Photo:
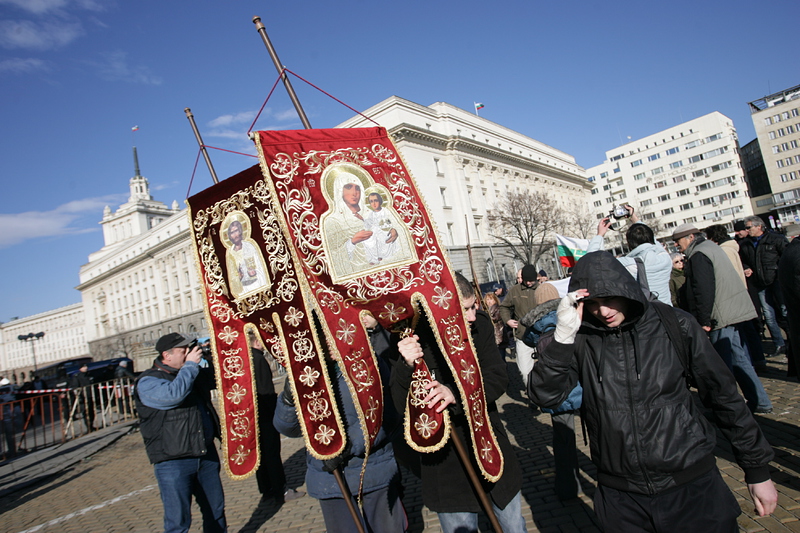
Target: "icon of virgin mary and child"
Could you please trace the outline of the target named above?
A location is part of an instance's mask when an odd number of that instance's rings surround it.
[[[391,195],[386,187],[374,183],[366,171],[357,165],[349,163],[336,163],[327,168],[322,176],[323,190],[330,207],[322,218],[323,245],[328,255],[333,280],[337,281],[362,275],[374,269],[378,271],[412,261],[414,257],[410,244],[411,240],[408,229],[391,206]]]

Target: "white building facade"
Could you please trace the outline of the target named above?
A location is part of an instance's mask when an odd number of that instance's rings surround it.
[[[800,150],[800,85],[799,85],[749,103],[753,122],[769,182],[771,193],[752,198],[755,213],[759,215],[775,212],[783,227],[800,224]],[[794,234],[798,233],[797,229],[787,228],[787,233]]]
[[[86,322],[82,302],[0,324],[0,375],[18,383],[30,378],[35,367],[40,368],[62,360],[87,356],[89,351],[85,333]],[[27,336],[31,334],[45,333],[41,337],[24,341],[19,340],[19,336]]]
[[[546,192],[562,205],[586,204],[590,187],[581,168],[570,155],[442,101],[427,107],[393,96],[364,112],[390,131],[427,204],[443,243],[447,246],[455,269],[470,272],[465,245],[472,244],[478,281],[513,280],[515,270],[523,265],[508,257],[490,237],[486,215],[508,191],[521,192],[526,190]],[[129,180],[130,198],[114,212],[106,206],[102,220],[104,247],[89,256],[89,262],[79,269],[82,304],[76,304],[75,311],[81,314],[81,346],[64,354],[90,355],[96,360],[125,356],[133,358],[136,372],[152,365],[155,341],[162,335],[175,331],[197,337],[208,335],[199,279],[189,232],[188,209],[180,209],[175,201],[170,208],[151,197],[147,179],[140,175],[135,151],[136,175]],[[22,362],[31,348],[17,340],[10,361]],[[360,116],[343,123],[339,127],[375,126]],[[51,340],[48,332],[42,347]]]
[[[731,226],[733,222],[753,213],[738,152],[738,138],[732,120],[718,112],[714,112],[613,149],[606,152],[606,160],[600,165],[587,169],[588,178],[593,186],[590,199],[591,207],[599,220],[608,215],[615,205],[628,204],[634,207],[642,222],[649,223],[658,238],[669,240],[675,227],[684,223],[692,223],[700,229],[716,223]]]
[[[107,206],[102,221],[105,247],[89,256],[89,262],[80,268],[80,286],[86,319],[86,337],[95,360],[123,356],[132,357],[136,371],[147,369],[155,356],[154,343],[162,335],[172,332],[179,332],[202,337],[206,330],[197,269],[189,235],[188,209],[180,210],[176,201],[169,207],[151,198],[147,179],[138,175],[130,179],[131,198],[114,213]]]
[[[583,168],[577,165],[573,156],[464,110],[443,102],[439,102],[426,106],[393,96],[364,111],[365,115],[387,129],[401,153],[422,194],[443,243],[448,246],[454,269],[470,272],[463,251],[469,242],[480,251],[474,261],[480,283],[500,278],[513,283],[515,271],[523,265],[507,255],[502,248],[494,248],[488,225],[488,212],[509,192],[537,191],[547,193],[563,207],[588,202],[589,185]],[[337,127],[368,127],[376,125],[362,116],[356,116]]]

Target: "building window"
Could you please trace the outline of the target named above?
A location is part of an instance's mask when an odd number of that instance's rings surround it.
[[[677,226],[677,222],[673,221],[674,222],[669,222],[664,224],[664,228],[667,229],[671,229]]]
[[[439,160],[438,158],[434,158],[434,163],[435,171],[437,176],[442,176],[443,174],[440,168],[439,164]]]
[[[693,203],[689,202],[691,203],[687,203],[680,206],[680,210],[685,211],[693,208]]]
[[[677,162],[670,163],[669,167],[672,169],[678,168],[683,166],[683,162],[681,161],[675,161]]]
[[[646,174],[644,173],[639,173],[634,175],[634,180],[640,180],[645,178]]]
[[[640,158],[639,160],[633,161],[631,163],[631,167],[636,167],[642,164],[642,160]]]
[[[662,216],[665,216],[673,213],[674,211],[674,209],[672,208],[662,209],[661,212]]]
[[[666,155],[672,155],[679,152],[679,147],[675,147],[666,151]]]
[[[670,194],[666,194],[658,197],[658,201],[661,202],[666,201],[670,199]]]
[[[663,173],[663,167],[659,167],[651,170],[651,175],[657,175]]]
[[[774,131],[770,131],[769,133],[768,131],[768,136],[770,140],[774,140],[776,137],[776,135]]]
[[[603,172],[600,174],[600,178],[606,178],[608,176],[608,172]]]
[[[648,161],[654,161],[660,158],[660,154],[656,153],[658,154],[654,154],[648,157]]]
[[[653,202],[652,198],[647,200],[643,200],[640,204],[643,208],[644,207],[651,205]]]
[[[449,207],[449,205],[446,193],[446,187],[440,187],[440,193],[443,207]]]
[[[649,190],[649,186],[645,186],[636,189],[637,194],[641,194],[646,192]]]
[[[764,123],[767,127],[768,126],[772,124],[772,121],[770,117],[768,117],[764,119]]]
[[[596,207],[601,207],[602,205],[602,201],[598,200],[599,201],[596,201],[592,204]]]
[[[682,175],[675,176],[673,179],[673,183],[679,183],[686,180],[686,178],[685,174],[680,174]]]
[[[676,192],[676,197],[681,197],[689,194],[690,193],[689,189],[683,189]]]

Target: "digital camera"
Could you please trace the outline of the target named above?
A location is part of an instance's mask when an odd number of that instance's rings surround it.
[[[609,216],[617,220],[627,218],[629,218],[631,215],[630,211],[626,207],[622,205],[616,205],[610,213]]]

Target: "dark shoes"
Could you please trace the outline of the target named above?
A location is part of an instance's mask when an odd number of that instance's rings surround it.
[[[774,353],[773,354],[769,354],[768,357],[776,357],[780,355],[782,355],[786,353],[786,347],[785,345],[783,346],[777,347]]]
[[[306,495],[306,492],[298,491],[294,489],[287,489],[287,491],[283,494],[282,499],[285,502],[287,502],[298,499]]]
[[[757,408],[752,412],[755,414],[770,414],[773,412],[773,408],[769,407],[771,408]]]

